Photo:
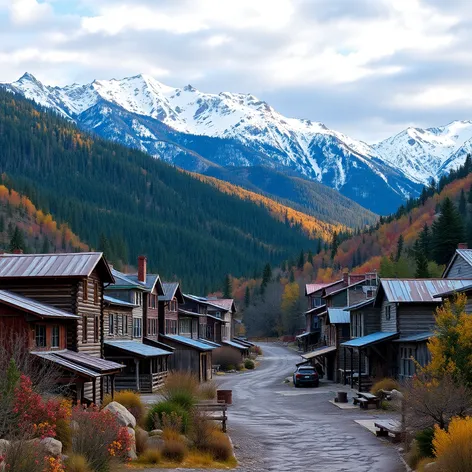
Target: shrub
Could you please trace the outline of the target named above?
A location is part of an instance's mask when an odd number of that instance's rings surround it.
[[[176,398],[181,400],[191,397],[195,399],[198,396],[199,382],[197,377],[189,372],[172,372],[167,376],[165,384],[163,388],[162,393],[165,399],[173,402]]]
[[[46,467],[44,452],[36,444],[26,441],[16,441],[11,443],[6,451],[2,465],[5,465],[5,471],[24,472],[43,472]]]
[[[385,378],[379,381],[378,381],[372,386],[371,391],[374,395],[379,395],[381,392],[381,390],[385,390],[390,391],[394,389],[399,390],[399,386],[397,382],[393,379],[387,378]]]
[[[156,404],[151,407],[148,413],[146,424],[148,430],[150,431],[156,428],[162,427],[163,414],[170,415],[174,414],[175,416],[180,417],[182,426],[182,433],[185,433],[188,427],[189,419],[189,412],[180,405],[175,403],[171,401],[164,401]]]
[[[129,410],[131,414],[132,414],[140,425],[146,413],[145,405],[143,403],[139,394],[135,392],[128,390],[124,390],[115,393],[113,400],[109,394],[105,395],[104,399],[102,403],[102,408],[114,401],[119,403]]]
[[[422,458],[421,452],[420,452],[417,441],[413,441],[410,449],[407,453],[405,457],[405,459],[407,463],[412,470],[416,470],[418,464]]]
[[[63,447],[63,451],[66,452],[70,450],[72,445],[72,432],[70,422],[71,421],[61,418],[56,421],[56,439],[62,443]]]
[[[216,430],[214,422],[208,420],[204,413],[195,411],[192,417],[191,425],[189,433],[189,438],[193,443],[196,448],[201,451],[208,451],[213,437],[213,434]]]
[[[135,438],[136,450],[138,454],[145,452],[147,448],[148,438],[148,433],[138,426],[135,429]]]
[[[250,348],[250,352],[255,354],[258,355],[263,355],[261,347],[256,345]]]
[[[217,388],[218,386],[216,382],[210,380],[200,385],[199,392],[199,398],[206,400],[211,400],[216,398],[217,394]]]
[[[224,462],[228,460],[233,457],[233,452],[231,444],[229,439],[227,435],[223,433],[218,431],[214,431],[211,438],[209,446],[209,451],[212,455],[215,460]]]
[[[223,366],[223,370],[228,371],[230,371],[235,370],[235,366],[232,364],[227,364]]]
[[[71,454],[67,459],[65,463],[67,472],[92,472],[88,464],[87,459],[83,455],[75,454]]]
[[[85,457],[92,471],[97,472],[109,472],[112,459],[124,461],[131,446],[131,438],[126,428],[120,427],[115,416],[109,411],[100,411],[94,407],[87,409],[78,406],[72,409],[72,418],[77,424],[77,428],[74,429],[72,436],[72,451]]]
[[[424,458],[420,460],[419,461],[415,470],[417,472],[436,471],[440,472],[438,468],[434,467],[434,468],[427,469],[426,466],[431,463],[435,463],[435,459],[431,458]]]
[[[240,363],[236,365],[236,371],[238,371],[238,372],[243,370],[244,368],[244,364]]]
[[[416,439],[419,451],[422,457],[434,457],[433,441],[434,437],[434,428],[427,428],[418,432],[416,435]]]
[[[187,411],[190,411],[195,405],[198,399],[194,395],[189,392],[181,391],[182,392],[177,392],[172,395],[168,400],[175,404],[179,405]]]
[[[143,464],[159,464],[161,460],[161,453],[159,449],[154,448],[150,448],[143,452],[139,457],[137,461],[138,463]]]
[[[250,359],[246,359],[244,363],[244,367],[249,370],[253,370],[255,368],[255,364],[253,360]]]
[[[472,449],[470,446],[470,439],[472,436],[472,417],[461,418],[456,417],[451,420],[448,431],[441,429],[436,425],[433,442],[433,446],[437,461],[440,470],[453,471],[468,471],[472,470]]]
[[[187,454],[187,448],[183,442],[179,440],[173,439],[165,441],[162,447],[161,453],[163,457],[169,460],[177,462],[182,462]]]

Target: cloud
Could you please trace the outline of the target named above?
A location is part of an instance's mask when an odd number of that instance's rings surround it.
[[[12,3],[0,0],[0,28],[3,34],[0,49],[0,80],[12,81],[28,70],[47,83],[70,83],[147,73],[170,85],[181,86],[189,83],[207,92],[230,91],[252,93],[267,101],[286,116],[308,118],[367,141],[379,139],[400,131],[405,125],[434,126],[455,119],[472,118],[469,80],[472,69],[472,53],[469,46],[472,39],[472,13],[469,0],[272,0],[16,0]]]

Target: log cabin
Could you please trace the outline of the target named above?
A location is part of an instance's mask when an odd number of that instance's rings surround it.
[[[104,383],[106,376],[109,390],[113,393],[115,375],[122,370],[121,364],[103,360],[103,294],[105,285],[114,282],[110,269],[102,253],[90,252],[89,253],[57,254],[0,254],[0,287],[8,292],[23,296],[35,303],[57,309],[75,316],[66,324],[62,324],[63,340],[60,353],[53,347],[37,355],[64,368],[81,370],[89,376],[88,381],[82,383],[76,393],[78,399],[97,403],[102,399],[105,392]],[[57,332],[52,329],[48,335],[47,326],[46,331],[42,328],[44,336],[54,335],[56,340]]]

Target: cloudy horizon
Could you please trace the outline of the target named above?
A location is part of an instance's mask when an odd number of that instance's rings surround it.
[[[468,0],[354,0],[176,0],[170,2],[162,0],[99,0],[0,0],[0,82],[13,82],[27,71],[47,85],[60,85],[146,74],[169,86],[180,87],[190,83],[202,92],[217,93],[224,91],[250,93],[266,101],[283,115],[323,122],[328,127],[371,143],[398,133],[408,126],[432,127],[472,118],[472,86],[469,78],[472,65],[469,41],[471,35],[472,9]]]

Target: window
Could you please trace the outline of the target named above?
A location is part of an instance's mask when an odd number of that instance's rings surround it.
[[[100,317],[96,316],[94,318],[94,342],[97,343],[100,341],[100,333],[99,318]]]
[[[169,311],[174,312],[178,311],[177,310],[177,301],[175,300],[173,300],[169,302]]]
[[[109,335],[115,335],[115,319],[113,314],[109,314]]]
[[[385,310],[385,318],[386,320],[390,320],[391,318],[391,305],[386,305]]]
[[[352,315],[351,333],[351,337],[355,338],[364,336],[363,321],[363,313],[358,313],[354,312]]]
[[[36,325],[35,328],[35,343],[37,348],[44,348],[47,346],[46,339],[46,326],[44,325]]]
[[[123,334],[128,335],[129,333],[129,316],[127,315],[123,315]]]
[[[95,281],[94,284],[94,304],[98,304],[99,302],[99,286],[97,281]]]
[[[88,318],[87,316],[83,316],[82,329],[82,341],[83,343],[87,343],[88,341]]]
[[[86,301],[88,300],[88,279],[84,279],[82,283],[83,296],[83,300]]]
[[[321,297],[315,297],[311,298],[311,308],[313,308],[318,307],[323,305],[323,301]]]
[[[54,325],[53,327],[52,325],[51,336],[51,348],[59,348],[60,346],[60,329],[58,325]]]
[[[154,336],[157,335],[157,319],[150,319],[150,325],[149,334]]]
[[[412,348],[402,347],[400,350],[401,357],[401,361],[400,372],[403,377],[412,377],[415,373],[415,367],[413,359],[414,350]]]
[[[151,308],[155,309],[157,306],[157,295],[153,294],[152,293],[150,298],[151,304]]]
[[[138,338],[140,338],[142,335],[142,319],[140,318],[133,318],[133,337]]]
[[[135,292],[135,294],[134,301],[135,305],[141,306],[142,304],[142,293],[140,292]]]
[[[180,334],[185,335],[190,335],[191,333],[191,326],[190,319],[181,319],[179,325]]]

